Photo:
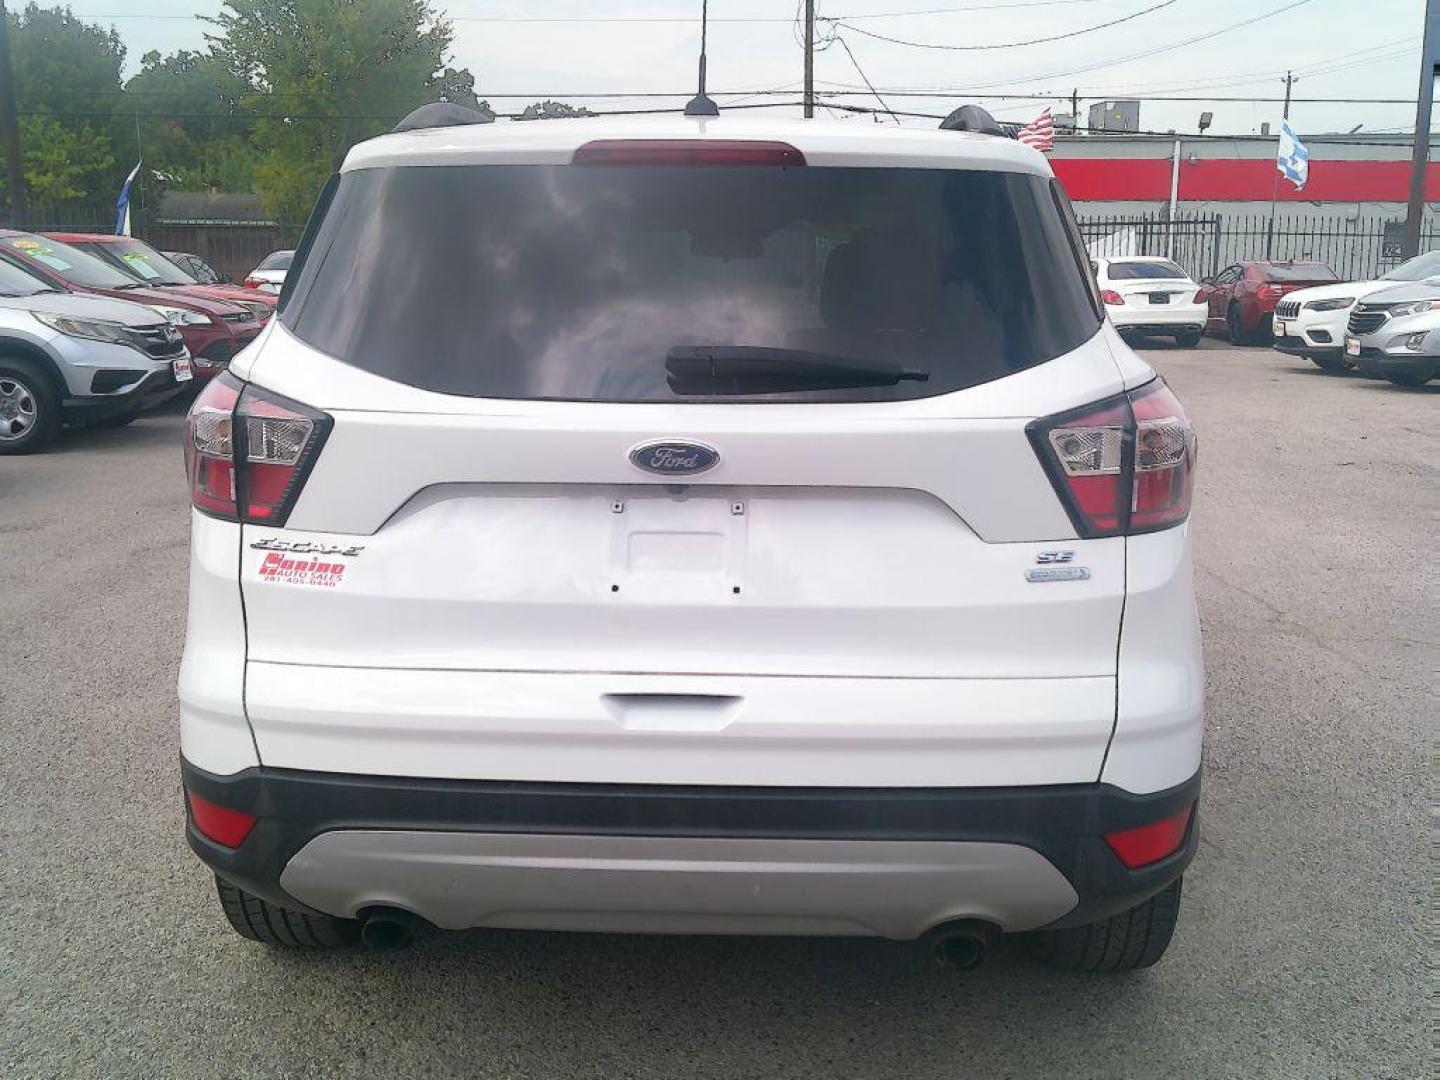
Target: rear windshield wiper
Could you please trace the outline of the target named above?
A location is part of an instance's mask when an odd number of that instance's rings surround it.
[[[671,347],[666,354],[667,382],[674,393],[688,395],[744,395],[851,387],[892,386],[903,380],[926,381],[929,373],[881,361],[867,361],[803,349],[726,345]]]

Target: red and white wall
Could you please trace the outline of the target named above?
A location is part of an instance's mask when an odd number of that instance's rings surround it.
[[[1410,149],[1406,138],[1392,135],[1367,138],[1362,136],[1304,137],[1311,154],[1309,181],[1305,189],[1297,192],[1283,177],[1276,189],[1276,139],[1203,139],[1178,136],[1088,135],[1058,138],[1051,159],[1054,170],[1083,214],[1143,214],[1168,206],[1171,191],[1173,147],[1177,137],[1181,144],[1178,207],[1186,213],[1250,214],[1268,211],[1273,192],[1278,194],[1279,214],[1344,217],[1404,217],[1408,197]],[[1427,216],[1440,210],[1440,162],[1427,165]]]

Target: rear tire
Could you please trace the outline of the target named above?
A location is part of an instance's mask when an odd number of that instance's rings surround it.
[[[1247,343],[1244,331],[1242,318],[1238,306],[1232,304],[1227,313],[1226,319],[1227,339],[1231,344],[1238,345]]]
[[[1174,339],[1177,347],[1184,348],[1194,348],[1200,343],[1202,336],[1202,332],[1193,332],[1191,333],[1177,334]]]
[[[0,455],[18,455],[36,452],[51,442],[60,429],[61,417],[59,398],[46,375],[37,365],[18,358],[0,358]]]
[[[274,905],[239,888],[216,875],[216,887],[224,914],[231,927],[242,936],[277,948],[316,949],[340,947],[355,943],[359,937],[359,921],[315,915]]]
[[[1407,388],[1418,388],[1423,386],[1430,380],[1426,377],[1410,373],[1388,372],[1382,372],[1383,377],[1394,385]]]
[[[1326,372],[1337,373],[1343,373],[1351,366],[1347,364],[1343,357],[1335,356],[1329,356],[1321,357],[1314,356],[1309,357],[1315,365]]]
[[[1051,966],[1069,970],[1094,973],[1131,971],[1151,966],[1161,958],[1171,941],[1178,919],[1183,878],[1177,879],[1163,891],[1137,906],[1098,923],[1033,934],[1034,946],[1040,959]]]

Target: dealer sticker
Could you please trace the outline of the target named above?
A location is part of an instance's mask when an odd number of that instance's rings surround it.
[[[266,554],[258,569],[259,578],[263,581],[324,588],[335,588],[343,582],[348,566],[340,561],[319,557],[297,557],[273,551]]]

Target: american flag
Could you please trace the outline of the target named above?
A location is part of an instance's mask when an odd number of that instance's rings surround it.
[[[1019,141],[1041,152],[1049,152],[1054,150],[1054,122],[1051,109],[1047,107],[1037,118],[1019,128],[1016,137]]]

